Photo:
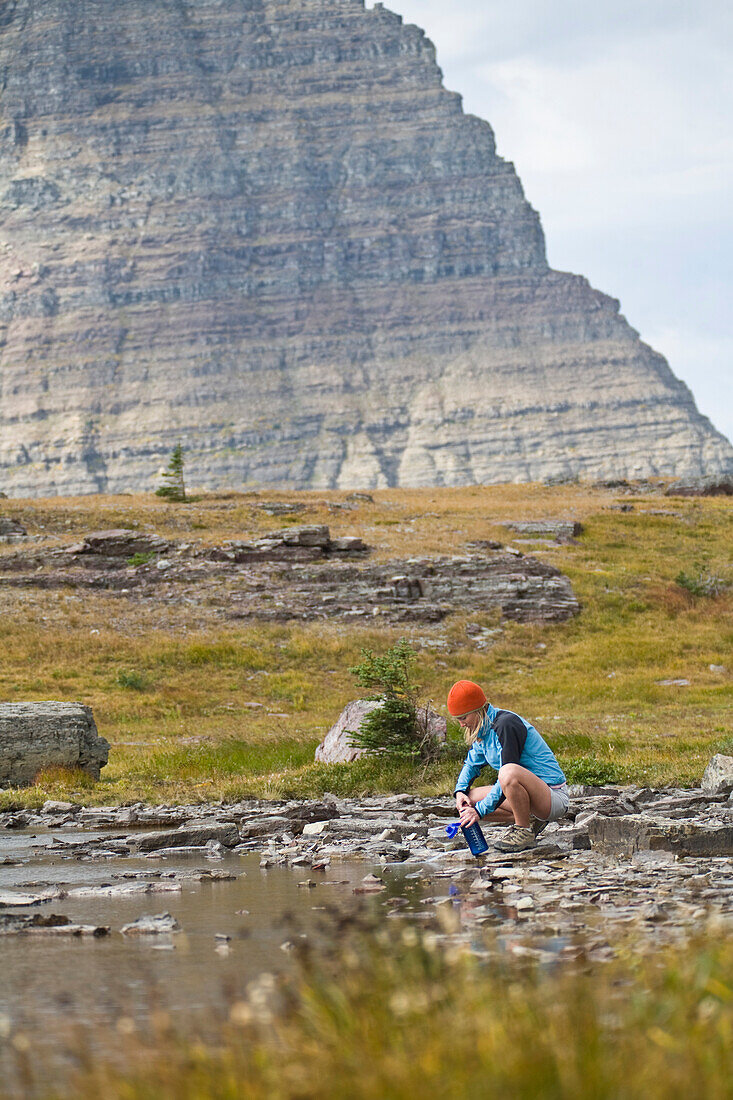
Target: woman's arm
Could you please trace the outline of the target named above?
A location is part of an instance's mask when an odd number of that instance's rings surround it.
[[[458,794],[467,794],[471,788],[471,784],[477,776],[485,764],[486,760],[479,746],[478,741],[474,741],[463,764],[453,792],[456,794],[456,803],[458,806]]]

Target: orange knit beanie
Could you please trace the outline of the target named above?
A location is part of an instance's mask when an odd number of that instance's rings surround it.
[[[453,717],[461,716],[484,706],[488,701],[483,689],[476,683],[465,680],[460,680],[453,685],[448,695],[447,706],[449,712]]]

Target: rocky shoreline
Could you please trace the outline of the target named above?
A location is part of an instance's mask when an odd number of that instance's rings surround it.
[[[88,807],[50,801],[41,809],[0,813],[0,850],[3,830],[52,833],[44,853],[59,853],[65,861],[108,861],[112,872],[105,883],[69,888],[30,878],[0,891],[0,934],[107,935],[111,928],[40,913],[48,903],[80,898],[175,896],[186,885],[238,877],[233,855],[259,852],[262,873],[280,866],[303,871],[302,887],[347,885],[349,895],[386,895],[385,918],[413,921],[459,943],[471,944],[477,928],[486,925],[511,936],[512,951],[541,955],[561,937],[560,954],[588,953],[601,959],[613,955],[613,940],[629,928],[664,941],[686,936],[704,919],[733,920],[733,807],[730,775],[716,763],[731,758],[715,757],[701,788],[653,790],[635,787],[572,787],[568,816],[544,830],[536,849],[513,856],[493,850],[474,860],[461,837],[448,841],[444,826],[456,817],[452,797],[421,798],[406,794],[357,799],[325,795],[321,800],[287,801],[252,800],[226,805]],[[114,931],[140,935],[177,931],[171,915],[142,913],[138,921]],[[339,880],[337,865],[361,861],[367,872],[358,886]],[[397,881],[419,886],[423,894],[418,905],[392,887]],[[125,871],[123,860],[130,857],[150,860],[150,871]],[[6,856],[0,864],[34,870],[34,859],[15,860]],[[204,859],[204,869],[179,866],[184,856]],[[486,828],[490,843],[499,828]]]

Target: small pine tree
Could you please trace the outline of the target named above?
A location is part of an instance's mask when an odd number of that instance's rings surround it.
[[[359,730],[351,731],[352,740],[356,745],[370,753],[384,753],[417,757],[425,761],[435,759],[438,753],[438,746],[428,730],[427,707],[418,707],[419,687],[411,681],[411,667],[416,655],[408,642],[403,638],[379,657],[369,650],[362,650],[362,662],[349,670],[358,680],[361,686],[374,692],[369,698],[379,702],[380,706],[369,712],[363,719]]]
[[[180,442],[173,450],[168,467],[162,474],[163,483],[156,491],[156,495],[163,497],[170,501],[177,502],[186,502],[186,494],[183,474],[184,458],[184,450]]]

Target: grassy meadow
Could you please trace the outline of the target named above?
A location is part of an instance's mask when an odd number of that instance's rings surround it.
[[[366,793],[411,789],[431,794],[450,790],[460,748],[456,742],[452,757],[428,768],[374,759],[343,766],[314,764],[313,751],[346,702],[359,694],[349,668],[359,661],[362,648],[380,651],[405,636],[417,651],[415,677],[440,710],[451,682],[463,676],[483,683],[492,702],[532,719],[554,748],[571,781],[695,785],[714,751],[733,752],[733,502],[726,498],[691,499],[619,494],[586,486],[506,486],[382,491],[348,509],[347,493],[208,493],[187,504],[169,504],[151,495],[2,502],[2,513],[18,518],[38,540],[30,549],[70,544],[87,531],[130,526],[180,540],[217,544],[228,538],[250,538],[295,523],[328,523],[333,535],[360,535],[372,548],[375,561],[413,555],[463,554],[468,540],[495,539],[555,565],[569,576],[583,609],[577,619],[557,624],[503,622],[481,606],[436,625],[404,624],[401,629],[363,620],[244,624],[225,621],[207,602],[205,586],[193,602],[164,605],[97,590],[16,588],[0,584],[0,700],[9,701],[54,699],[91,704],[100,733],[111,742],[110,761],[97,785],[79,774],[43,773],[31,789],[0,792],[0,806],[39,804],[47,798],[74,798],[88,803],[157,802]],[[569,519],[582,521],[584,533],[571,545],[525,542],[501,525],[509,520]],[[272,499],[306,505],[299,515],[273,518],[255,506]],[[482,650],[475,644],[481,627],[491,631]],[[0,555],[18,553],[18,546],[5,546]],[[687,686],[658,683],[685,678]]]

